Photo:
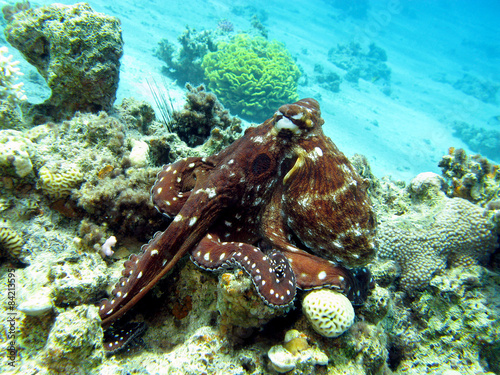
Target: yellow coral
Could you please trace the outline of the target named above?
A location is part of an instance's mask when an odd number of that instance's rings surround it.
[[[22,248],[24,242],[21,236],[14,230],[10,226],[8,222],[4,219],[0,219],[0,249],[3,249],[2,254],[14,259],[18,259],[20,257]]]
[[[238,34],[228,43],[219,43],[217,51],[206,54],[202,64],[209,89],[214,92],[224,105],[244,116],[252,117],[257,120],[264,120],[281,105],[298,100],[297,89],[297,82],[300,76],[300,71],[285,46],[275,41],[268,41],[260,37],[253,38],[245,34]]]
[[[79,183],[83,181],[83,175],[77,167],[73,166],[61,172],[52,172],[46,165],[39,169],[39,180],[37,184],[37,188],[42,190],[43,193],[54,199],[64,198],[70,195],[72,189],[76,187]]]

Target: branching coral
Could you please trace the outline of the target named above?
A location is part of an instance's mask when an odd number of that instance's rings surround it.
[[[275,41],[268,42],[263,37],[252,37],[241,33],[228,42],[219,43],[217,51],[205,55],[202,65],[209,89],[215,92],[224,105],[239,114],[261,122],[284,103],[294,102],[298,99],[297,90],[297,82],[300,76],[300,71],[284,45]]]
[[[213,32],[209,31],[198,32],[194,29],[187,27],[183,34],[178,37],[178,40],[181,45],[180,49],[176,52],[176,47],[166,39],[161,40],[155,54],[159,58],[167,64],[162,70],[165,74],[178,80],[178,83],[183,84],[190,82],[194,84],[202,83],[204,75],[202,65],[203,57],[209,52],[214,52],[217,48],[213,39],[214,37]]]
[[[196,88],[187,83],[186,88],[189,90],[186,96],[187,101],[183,109],[172,112],[173,121],[171,125],[172,130],[176,132],[182,140],[192,147],[204,143],[213,131],[217,129],[216,134],[224,131],[228,131],[229,138],[225,145],[232,143],[235,139],[241,135],[241,120],[231,116],[227,110],[222,106],[213,93],[206,92],[203,85]]]
[[[26,100],[27,98],[22,88],[23,84],[22,82],[18,82],[19,77],[23,75],[23,74],[17,66],[20,63],[17,61],[13,61],[13,56],[8,54],[8,49],[5,45],[0,48],[0,101],[7,101],[11,103],[17,103]]]

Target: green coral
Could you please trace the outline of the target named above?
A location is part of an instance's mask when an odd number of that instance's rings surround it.
[[[298,101],[297,82],[300,76],[300,71],[284,45],[276,41],[268,41],[261,37],[253,37],[243,34],[238,34],[231,41],[220,43],[217,51],[209,53],[204,57],[202,65],[209,89],[214,92],[223,104],[240,115],[263,121],[282,104]]]

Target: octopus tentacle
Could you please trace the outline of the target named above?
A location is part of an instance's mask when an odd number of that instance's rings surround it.
[[[151,193],[154,205],[159,212],[169,217],[174,217],[182,208],[187,201],[196,182],[196,176],[195,172],[203,163],[202,158],[198,157],[189,157],[168,165],[165,165],[162,170],[158,173],[156,181],[151,190]]]
[[[165,231],[154,236],[150,242],[144,246],[142,256],[132,256],[125,264],[122,277],[112,293],[112,298],[102,300],[99,308],[99,312],[103,325],[107,326],[120,317],[132,307],[190,250],[199,242],[218,215],[221,209],[217,198],[210,199],[205,191],[201,191],[189,198],[190,204],[186,204],[183,208],[175,217],[173,221]],[[197,220],[202,216],[204,220]]]
[[[215,271],[237,266],[244,270],[251,278],[258,293],[266,304],[273,307],[286,307],[292,303],[296,293],[295,281],[294,274],[290,266],[286,257],[281,253],[277,251],[272,251],[266,255],[259,248],[245,243],[229,242],[221,242],[219,237],[214,234],[207,234],[200,242],[196,248],[192,251],[191,256],[192,261],[200,267],[211,271]]]
[[[356,305],[363,303],[367,296],[370,277],[369,270],[365,275],[360,271],[359,278],[352,272],[348,269],[335,262],[324,259],[302,250],[290,242],[291,232],[282,218],[283,214],[283,205],[287,202],[283,198],[283,185],[279,188],[277,188],[271,200],[271,204],[266,207],[262,214],[261,221],[261,231],[264,237],[268,241],[276,248],[282,251],[287,258],[293,270],[298,288],[306,290],[324,287],[336,289],[343,293]],[[296,169],[301,167],[301,162],[299,157],[286,176],[292,176]]]
[[[125,349],[137,340],[143,335],[147,328],[146,324],[143,322],[131,322],[118,329],[114,329],[110,328],[104,332],[104,341],[103,346],[108,356],[115,354]]]

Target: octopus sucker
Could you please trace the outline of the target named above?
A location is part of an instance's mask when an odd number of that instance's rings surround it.
[[[159,212],[174,219],[164,231],[157,234],[142,249],[142,255],[132,257],[124,263],[123,276],[112,293],[111,300],[102,301],[99,311],[103,326],[109,326],[133,306],[185,255],[189,254],[194,263],[207,271],[217,271],[230,267],[240,267],[249,275],[258,294],[267,305],[278,308],[288,306],[293,302],[297,288],[308,289],[327,287],[338,289],[356,304],[360,304],[367,296],[370,284],[370,273],[364,269],[349,270],[345,265],[353,266],[366,264],[374,252],[375,217],[366,190],[366,184],[357,173],[348,160],[322,131],[323,120],[318,102],[309,98],[281,106],[264,124],[248,128],[242,137],[218,153],[206,158],[188,157],[166,166],[160,172],[151,191],[153,202]],[[123,340],[119,337],[104,347],[116,350]],[[340,259],[344,265],[337,264]]]

